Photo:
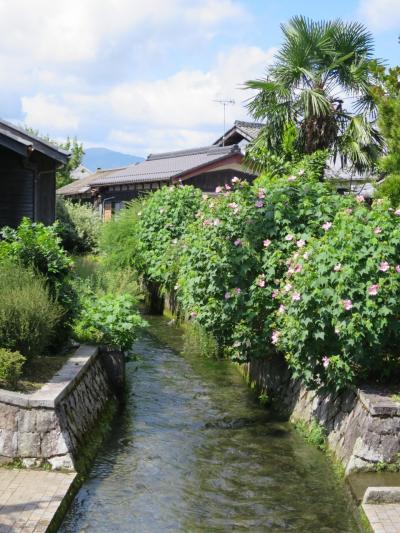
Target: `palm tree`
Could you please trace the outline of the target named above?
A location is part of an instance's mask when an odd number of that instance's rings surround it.
[[[364,170],[372,167],[383,148],[382,138],[374,125],[376,117],[376,107],[371,89],[375,82],[372,65],[378,63],[373,58],[373,38],[363,25],[355,22],[347,23],[340,20],[315,22],[298,15],[282,26],[284,41],[276,55],[274,64],[268,69],[266,79],[246,81],[246,88],[259,91],[248,103],[248,108],[255,119],[267,123],[259,139],[270,151],[279,152],[284,132],[288,125],[295,125],[297,134],[296,144],[299,152],[309,154],[322,149],[329,149],[334,157],[341,155],[343,163],[349,164],[358,170]]]

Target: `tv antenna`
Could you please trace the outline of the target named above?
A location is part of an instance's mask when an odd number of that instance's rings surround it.
[[[226,107],[229,105],[234,105],[235,103],[234,99],[228,98],[222,98],[218,99],[213,100],[222,105],[223,105],[223,120],[224,122],[223,127],[222,146],[224,146],[225,139],[226,125]]]

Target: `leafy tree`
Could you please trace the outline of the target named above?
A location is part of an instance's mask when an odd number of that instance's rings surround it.
[[[376,104],[371,90],[376,83],[373,66],[377,64],[373,59],[373,38],[363,25],[355,22],[347,23],[340,20],[316,22],[300,16],[291,19],[288,24],[282,25],[284,40],[272,66],[268,69],[266,79],[253,80],[246,82],[246,88],[259,91],[248,104],[249,110],[255,119],[265,121],[266,125],[259,139],[254,144],[262,143],[269,150],[276,153],[284,153],[288,127],[296,127],[296,149],[301,153],[310,154],[318,150],[329,149],[334,157],[340,155],[346,163],[359,170],[372,168],[382,150],[382,138],[375,126]]]
[[[379,112],[378,123],[380,130],[385,140],[386,146],[385,154],[379,161],[379,168],[386,176],[385,180],[378,189],[378,196],[387,197],[391,200],[393,207],[400,205],[400,83],[399,79],[400,75],[400,67],[391,68],[387,71],[381,66],[377,66],[376,71],[381,83],[375,88],[374,93]]]
[[[66,164],[62,167],[56,172],[56,187],[59,188],[71,182],[72,180],[71,176],[71,172],[77,168],[81,164],[83,156],[85,154],[82,143],[79,143],[76,137],[72,138],[72,139],[68,137],[64,143],[58,143],[58,147],[65,150],[69,151],[71,155],[70,156]]]

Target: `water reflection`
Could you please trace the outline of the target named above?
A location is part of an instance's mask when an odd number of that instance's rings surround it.
[[[115,422],[112,434],[103,447],[95,463],[90,476],[79,492],[61,528],[61,532],[136,532],[140,533],[177,532],[262,532],[266,531],[343,532],[357,531],[343,488],[334,476],[324,455],[306,444],[286,423],[273,419],[270,413],[258,405],[238,374],[229,364],[200,358],[195,354],[180,355],[150,336],[144,336],[134,347],[140,357],[138,361],[128,363],[129,398],[124,412]],[[179,348],[181,344],[178,331],[167,326],[164,320],[152,323],[169,344]]]

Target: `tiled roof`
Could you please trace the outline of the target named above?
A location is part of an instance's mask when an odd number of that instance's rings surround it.
[[[264,126],[264,124],[252,122],[236,121],[235,120],[235,125],[237,130],[243,133],[247,138],[246,140],[252,140],[256,138],[260,132],[260,131]]]
[[[86,193],[90,190],[92,186],[92,182],[96,179],[106,174],[113,173],[117,171],[122,170],[122,168],[116,169],[101,169],[83,178],[74,181],[56,190],[56,194],[62,196],[72,196]]]
[[[221,146],[223,139],[225,143],[233,144],[228,142],[230,137],[235,137],[234,141],[235,143],[240,142],[238,137],[245,140],[249,142],[253,140],[257,137],[264,125],[264,124],[254,122],[238,121],[238,120],[234,122],[234,126],[231,128],[222,136],[214,142],[214,145],[218,145]]]
[[[93,186],[162,181],[167,181],[174,177],[178,178],[182,174],[224,159],[232,155],[241,153],[240,149],[237,145],[223,147],[211,146],[157,154],[150,154],[145,161],[131,165],[119,171],[100,176],[91,182]]]
[[[67,162],[70,153],[59,148],[55,145],[43,140],[12,124],[3,120],[0,120],[0,145],[16,152],[25,157],[28,157],[32,152],[37,151],[58,162],[64,164]]]

